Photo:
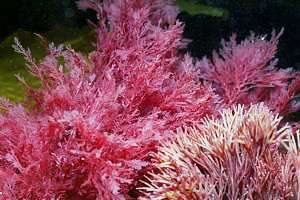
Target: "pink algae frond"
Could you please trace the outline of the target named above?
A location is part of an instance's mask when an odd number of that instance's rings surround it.
[[[41,87],[37,89],[30,88],[21,78],[28,90],[28,94],[34,101],[34,108],[29,112],[21,105],[11,105],[6,100],[2,102],[0,120],[0,199],[88,199],[113,200],[130,198],[128,192],[129,188],[138,178],[139,172],[150,164],[149,153],[156,150],[158,142],[170,137],[169,131],[184,125],[191,125],[205,116],[215,114],[218,99],[209,85],[197,83],[197,73],[192,70],[192,65],[188,63],[188,57],[183,63],[176,51],[185,44],[181,41],[182,27],[170,13],[177,13],[168,1],[151,1],[147,4],[143,1],[85,1],[78,2],[81,7],[94,9],[98,12],[99,22],[96,50],[87,58],[69,47],[49,45],[47,57],[38,62],[33,59],[30,51],[23,48],[17,40],[14,49],[25,57],[30,72],[41,80]],[[163,19],[160,23],[157,19]],[[167,7],[162,6],[165,2]],[[165,15],[169,17],[164,20]]]
[[[179,12],[174,0],[163,0],[165,1],[157,0],[135,0],[131,1],[125,0],[126,1],[120,0],[108,0],[100,2],[99,0],[81,0],[77,2],[79,8],[84,10],[88,9],[92,9],[98,12],[98,18],[104,17],[101,15],[107,15],[111,21],[115,22],[120,20],[124,9],[135,9],[135,10],[140,8],[147,7],[150,9],[149,15],[152,22],[157,23],[161,22],[168,24],[173,24],[176,20],[177,15]]]
[[[297,183],[294,187],[295,192],[296,190],[296,196],[295,194],[296,199],[299,199],[300,197],[300,130],[297,130],[294,134],[290,134],[282,143],[283,145],[289,153],[289,159],[291,159],[295,167],[295,178],[297,179]]]
[[[206,58],[204,58],[197,64],[200,69],[201,73],[200,75],[202,79],[212,82],[217,92],[223,99],[225,104],[229,105],[233,105],[237,103],[248,105],[256,103],[263,102],[274,111],[283,115],[299,110],[299,103],[292,101],[294,97],[299,91],[299,72],[294,72],[290,69],[276,69],[277,60],[275,56],[277,49],[278,40],[284,31],[282,30],[277,34],[273,32],[269,41],[266,36],[255,36],[252,32],[251,36],[239,43],[237,42],[236,35],[232,36],[229,41],[222,41],[223,48],[218,53],[214,52],[211,61]]]
[[[288,151],[280,151],[280,144],[292,135],[291,129],[288,125],[284,126],[279,125],[281,118],[274,114],[263,104],[253,105],[248,109],[241,106],[237,106],[232,109],[222,111],[220,119],[207,118],[202,125],[192,128],[186,127],[177,130],[177,137],[171,141],[163,142],[157,153],[154,154],[154,160],[157,170],[148,174],[147,179],[144,184],[140,189],[146,197],[142,199],[188,199],[282,199],[297,198],[299,183],[297,166],[293,158],[295,150],[293,142],[287,142],[286,146],[294,150]]]

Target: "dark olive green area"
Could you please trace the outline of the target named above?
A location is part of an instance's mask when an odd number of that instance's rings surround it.
[[[198,2],[194,3],[187,0],[176,0],[176,3],[180,10],[188,13],[191,15],[204,15],[214,17],[225,17],[228,15],[228,11],[227,11],[224,9],[210,6],[203,3]]]
[[[45,49],[42,44],[41,39],[33,33],[21,30],[19,30],[9,36],[3,40],[0,44],[0,96],[3,96],[15,102],[23,101],[25,96],[25,89],[21,83],[17,79],[15,75],[18,75],[24,78],[28,84],[34,87],[38,87],[39,83],[38,79],[33,76],[28,72],[25,61],[22,56],[14,52],[12,46],[14,43],[15,36],[21,42],[22,46],[26,48],[30,48],[33,56],[38,63],[45,55]],[[74,29],[63,27],[58,27],[44,34],[42,34],[47,40],[56,44],[62,44],[69,45],[77,51],[87,54],[89,52],[93,49],[92,41],[93,35],[92,31],[87,28],[79,29]]]

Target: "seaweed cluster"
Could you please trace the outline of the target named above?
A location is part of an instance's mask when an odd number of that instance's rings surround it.
[[[161,199],[255,199],[299,198],[299,157],[297,124],[286,125],[286,117],[300,108],[295,98],[300,86],[298,73],[290,69],[280,70],[275,67],[277,61],[274,57],[279,37],[282,33],[273,33],[269,40],[265,37],[252,35],[240,43],[233,36],[229,42],[225,42],[219,53],[214,53],[212,59],[204,58],[199,61],[187,55],[181,55],[179,49],[185,48],[187,42],[182,37],[183,25],[175,19],[178,11],[173,1],[147,0],[80,0],[77,5],[82,9],[92,9],[97,12],[98,24],[93,24],[96,28],[96,49],[87,56],[78,53],[68,46],[49,44],[43,40],[47,49],[47,54],[40,62],[34,59],[29,49],[24,48],[16,38],[14,47],[15,51],[23,55],[28,65],[29,71],[41,81],[41,88],[32,88],[22,78],[18,77],[26,88],[29,101],[24,104],[13,104],[3,98],[1,102],[0,129],[0,199],[80,199],[84,200]]]

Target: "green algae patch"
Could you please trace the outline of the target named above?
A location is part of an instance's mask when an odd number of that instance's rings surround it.
[[[19,30],[4,39],[0,44],[0,96],[4,96],[14,102],[20,102],[24,100],[25,92],[26,92],[24,86],[17,80],[16,75],[22,77],[30,85],[34,87],[39,87],[40,84],[38,79],[31,75],[26,68],[26,63],[23,57],[15,52],[12,47],[14,43],[14,38],[18,38],[18,39],[24,48],[29,48],[31,51],[34,58],[38,61],[43,58],[46,54],[46,50],[42,43],[40,38],[34,33],[22,30]],[[54,42],[56,44],[64,44],[70,46],[76,50],[85,54],[93,50],[92,41],[94,37],[94,33],[86,27],[80,29],[76,29],[64,27],[58,27],[50,31],[41,35],[48,41]]]

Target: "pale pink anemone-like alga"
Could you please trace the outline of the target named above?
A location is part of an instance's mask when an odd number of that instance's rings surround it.
[[[299,146],[300,132],[293,135],[291,127],[287,125],[280,125],[281,119],[277,114],[273,114],[265,105],[259,104],[250,106],[248,110],[239,104],[233,108],[221,111],[219,119],[206,118],[203,123],[198,126],[192,127],[185,127],[177,130],[174,139],[162,143],[157,153],[153,155],[156,171],[149,173],[147,178],[140,190],[145,194],[145,198],[139,199],[168,200],[194,200],[205,199],[209,200],[236,199],[258,199],[262,200],[277,199],[300,199],[300,164]],[[287,150],[281,149],[283,145]]]

